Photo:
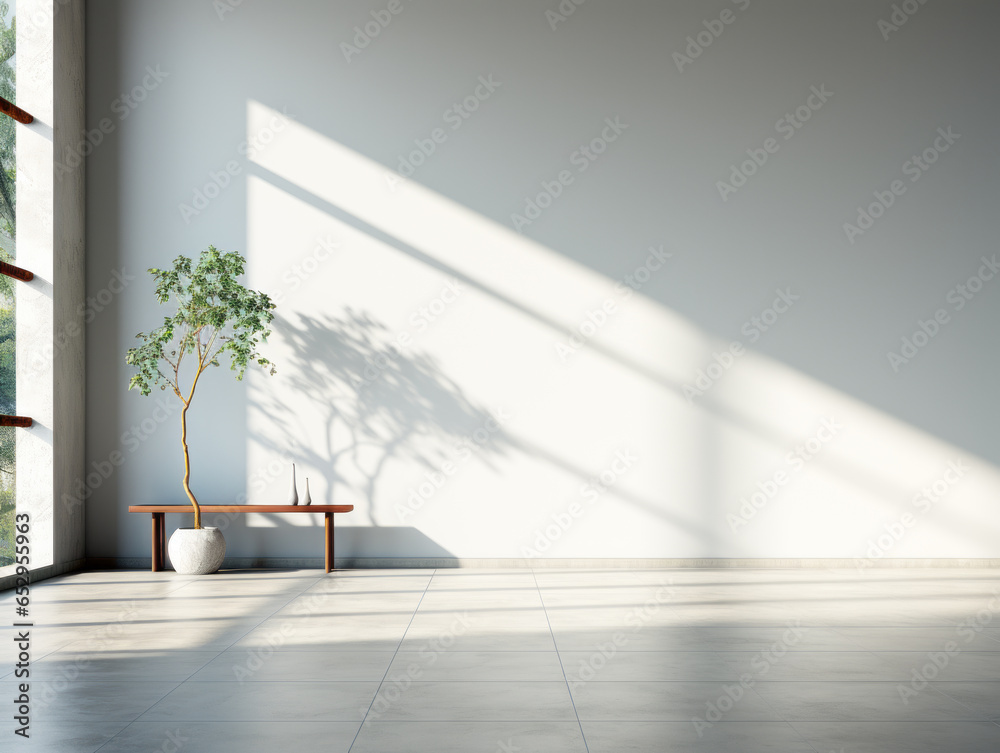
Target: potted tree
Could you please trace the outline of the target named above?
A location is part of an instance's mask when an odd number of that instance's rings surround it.
[[[245,270],[245,259],[237,252],[223,253],[210,245],[195,262],[184,256],[178,256],[169,269],[148,269],[156,282],[155,295],[160,304],[175,302],[176,313],[165,317],[162,326],[136,336],[143,344],[127,351],[126,362],[137,369],[129,384],[129,391],[136,388],[147,397],[155,387],[171,391],[181,402],[181,440],[184,462],[183,488],[194,512],[194,528],[180,528],[169,538],[168,551],[175,571],[186,574],[204,574],[216,572],[225,555],[225,541],[219,528],[202,527],[199,503],[190,486],[190,457],[187,438],[187,414],[202,374],[210,368],[219,366],[221,357],[227,354],[237,380],[242,380],[248,366],[256,364],[274,373],[274,366],[258,352],[258,343],[267,339],[275,305],[267,294],[244,287],[237,279]]]

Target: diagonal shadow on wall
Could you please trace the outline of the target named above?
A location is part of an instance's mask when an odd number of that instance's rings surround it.
[[[480,441],[483,427],[493,424],[490,411],[469,399],[459,386],[444,374],[435,359],[410,346],[400,345],[388,327],[367,313],[349,308],[339,314],[297,315],[294,319],[275,317],[274,332],[290,347],[280,366],[286,389],[279,391],[257,387],[252,402],[265,418],[266,431],[252,430],[253,440],[274,453],[290,450],[300,463],[320,470],[325,480],[326,498],[313,497],[314,504],[340,504],[342,490],[351,489],[366,500],[368,523],[378,527],[378,513],[389,515],[392,511],[375,509],[377,485],[391,461],[415,462],[435,471],[463,446],[476,453],[480,462],[490,463],[511,450],[510,440],[499,427],[488,432],[488,441]],[[282,396],[294,394],[298,403],[293,406]],[[323,436],[316,442],[317,425]]]

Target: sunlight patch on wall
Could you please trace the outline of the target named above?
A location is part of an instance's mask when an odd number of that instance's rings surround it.
[[[991,465],[752,350],[750,344],[722,341],[634,290],[627,297],[608,279],[412,181],[391,188],[385,167],[293,120],[280,140],[254,156],[254,174],[247,179],[248,254],[252,284],[280,299],[272,353],[280,374],[253,378],[248,467],[251,474],[282,456],[295,458],[316,502],[355,503],[357,510],[343,522],[355,526],[413,526],[456,556],[659,557],[864,557],[872,539],[907,512],[916,520],[884,556],[989,556],[1000,526],[990,507],[1000,491],[1000,473]],[[967,469],[929,505],[918,500],[922,488],[939,481],[956,461]],[[252,101],[248,104],[248,133],[259,130],[277,111]],[[248,487],[263,501],[285,493],[286,476]]]

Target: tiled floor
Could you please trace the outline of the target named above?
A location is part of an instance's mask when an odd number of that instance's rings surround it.
[[[661,751],[766,752],[947,751],[957,753],[1000,751],[1000,572],[976,570],[583,570],[344,570],[327,576],[313,571],[240,571],[199,578],[131,571],[81,573],[37,584],[32,590],[31,740],[16,742],[23,751],[238,753],[265,751],[528,753]],[[15,691],[12,628],[1,628],[0,691],[9,699]],[[0,594],[0,625],[14,622],[13,593]],[[5,711],[0,733],[10,741],[13,722]]]

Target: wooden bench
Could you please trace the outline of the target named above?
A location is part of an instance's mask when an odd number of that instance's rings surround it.
[[[354,505],[209,505],[201,504],[200,508],[203,514],[210,513],[228,513],[232,514],[255,513],[325,513],[325,569],[328,574],[334,569],[334,514],[352,512]],[[129,512],[152,513],[152,572],[163,571],[165,564],[165,513],[186,513],[193,514],[193,507],[189,505],[133,505],[128,508]]]

